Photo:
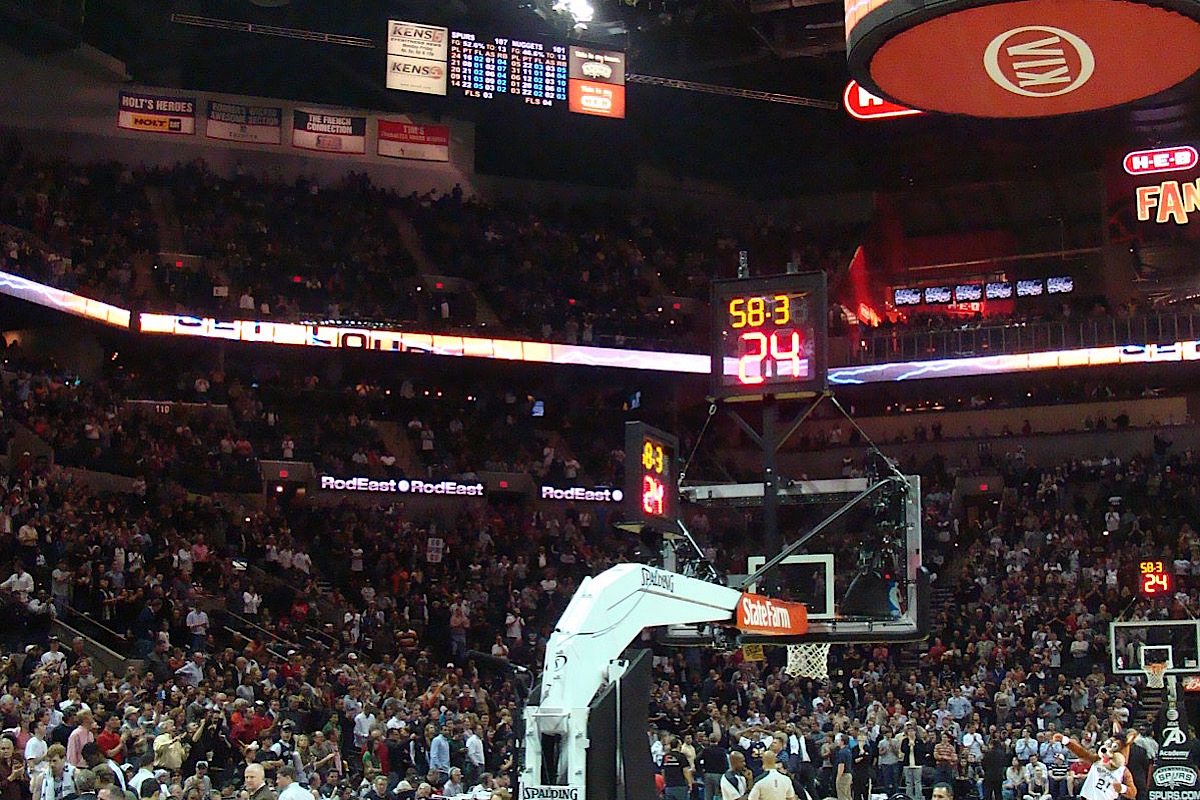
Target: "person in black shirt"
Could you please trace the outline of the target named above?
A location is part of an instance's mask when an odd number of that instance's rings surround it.
[[[388,778],[384,775],[378,775],[372,783],[372,787],[365,796],[364,800],[386,800],[388,792]]]
[[[663,755],[662,764],[662,772],[664,780],[666,800],[688,800],[692,779],[692,771],[685,756],[679,750],[679,738],[673,735],[669,741],[669,750]]]
[[[1003,784],[1006,776],[1006,772],[1012,760],[1012,753],[1004,745],[1002,736],[994,734],[993,744],[983,755],[982,761],[983,773],[983,800],[1002,800],[1003,792]]]
[[[704,781],[704,800],[712,800],[721,796],[720,783],[721,777],[729,767],[729,761],[727,752],[720,744],[720,737],[717,733],[709,736],[709,744],[701,751],[697,760],[697,765]]]
[[[408,742],[403,735],[403,730],[397,727],[389,729],[385,744],[387,755],[387,763],[389,783],[389,789],[394,789],[400,782],[410,767]]]
[[[872,743],[867,741],[863,732],[858,729],[854,730],[855,742],[852,752],[853,761],[851,770],[852,780],[851,790],[854,800],[868,800],[870,784],[870,778],[875,760]]]
[[[77,710],[74,706],[69,706],[62,711],[63,715],[61,723],[50,732],[50,737],[49,744],[62,744],[65,749],[71,734],[77,726],[75,718]]]

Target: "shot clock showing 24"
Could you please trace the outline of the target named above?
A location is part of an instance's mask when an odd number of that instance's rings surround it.
[[[636,527],[648,527],[663,531],[675,531],[678,511],[678,466],[677,461],[678,441],[676,437],[641,422],[626,422],[625,470],[626,480],[626,524]]]
[[[1139,562],[1139,588],[1142,595],[1148,598],[1165,596],[1169,598],[1172,594],[1172,574],[1164,567],[1168,566],[1162,560],[1144,560]]]
[[[712,372],[714,397],[726,400],[757,400],[769,395],[782,398],[810,395],[826,390],[827,356],[826,280],[824,273],[807,273],[714,282],[712,298],[713,327]]]

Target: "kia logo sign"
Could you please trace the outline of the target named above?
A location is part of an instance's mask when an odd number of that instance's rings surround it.
[[[1060,28],[1045,26],[1023,26],[1006,31],[993,38],[985,50],[983,60],[988,76],[1000,87],[1010,92],[1027,97],[1054,97],[1072,92],[1086,84],[1095,71],[1095,59],[1091,49],[1081,37]]]
[[[1131,175],[1140,175],[1154,173],[1190,170],[1195,167],[1200,159],[1195,148],[1191,146],[1178,146],[1158,149],[1135,151],[1126,155],[1123,162],[1124,170]]]
[[[891,102],[877,96],[866,90],[855,81],[851,80],[844,91],[843,98],[844,107],[851,116],[863,120],[917,115],[923,113],[919,110],[905,107]]]

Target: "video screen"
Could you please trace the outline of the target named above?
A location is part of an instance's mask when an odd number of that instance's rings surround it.
[[[926,304],[950,304],[953,300],[953,294],[951,288],[947,286],[939,287],[927,287],[924,291],[924,295]]]
[[[919,289],[909,288],[900,288],[894,290],[894,303],[896,306],[915,305],[920,305],[922,301],[922,294]]]
[[[1044,283],[1040,280],[1017,280],[1017,297],[1032,297],[1041,296],[1044,291]]]
[[[1056,294],[1069,293],[1073,292],[1074,286],[1072,276],[1058,276],[1047,278],[1046,285],[1048,294]]]
[[[1011,283],[1005,282],[988,282],[985,288],[986,297],[988,300],[1007,299],[1013,297],[1013,287]]]
[[[955,301],[959,303],[968,302],[976,302],[981,300],[983,296],[983,287],[979,284],[961,284],[956,286],[954,291],[955,297]]]

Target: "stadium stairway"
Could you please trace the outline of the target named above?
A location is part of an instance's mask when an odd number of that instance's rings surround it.
[[[145,191],[158,231],[160,249],[169,252],[177,252],[183,249],[183,230],[170,192],[162,187],[154,186],[147,186]]]
[[[376,431],[387,448],[397,458],[397,466],[402,474],[410,476],[424,473],[417,453],[411,441],[405,434],[399,423],[383,421],[376,421]]]
[[[897,665],[904,675],[918,669],[922,659],[928,651],[930,644],[929,640],[907,643],[899,646],[899,654]],[[954,590],[945,586],[932,589],[931,606],[932,615],[936,620],[943,612],[952,615],[957,612],[957,604],[954,598]]]
[[[1138,690],[1137,705],[1130,721],[1132,725],[1138,726],[1140,730],[1148,731],[1156,728],[1164,718],[1166,702],[1166,689],[1152,689],[1142,685]],[[1181,682],[1180,694],[1182,695],[1182,684]]]
[[[170,192],[166,188],[155,186],[147,186],[145,192],[158,232],[160,252],[181,252],[183,248],[183,229]],[[141,254],[133,259],[134,290],[138,296],[149,298],[160,304],[165,299],[153,274],[155,267],[155,256],[148,254]]]
[[[109,669],[118,675],[124,675],[129,667],[133,667],[140,674],[145,668],[143,659],[133,657],[133,643],[128,636],[112,629],[68,606],[62,617],[54,619],[48,632],[57,636],[66,644],[78,637],[84,640],[84,652],[100,669],[97,674]]]
[[[424,279],[431,281],[444,274],[432,261],[424,248],[420,234],[406,215],[399,210],[393,209],[389,212],[401,241],[415,263],[419,275]],[[499,317],[481,294],[477,286],[473,281],[461,278],[452,278],[460,283],[461,287],[470,292],[474,306],[474,318],[477,325],[496,327],[501,325]]]

